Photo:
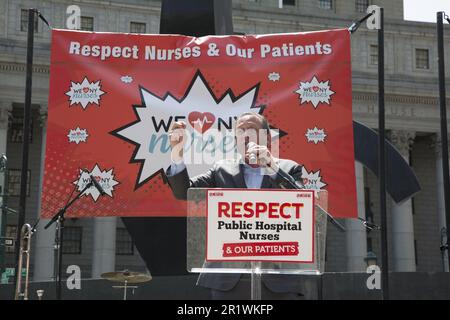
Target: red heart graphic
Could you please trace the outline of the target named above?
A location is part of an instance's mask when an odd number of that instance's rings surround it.
[[[313,89],[314,92],[316,92],[320,89],[319,88],[318,86],[314,86]]]
[[[188,120],[192,127],[199,132],[202,133],[206,132],[209,128],[211,128],[215,121],[215,117],[212,113],[206,112],[202,113],[202,112],[193,111],[195,112],[191,112],[188,116]]]
[[[83,90],[84,93],[86,93],[90,90],[89,89],[88,87],[84,87]]]

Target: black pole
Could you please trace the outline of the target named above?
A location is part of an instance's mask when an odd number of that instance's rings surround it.
[[[61,300],[62,298],[62,284],[63,262],[63,250],[64,222],[64,217],[63,215],[59,217],[58,228],[58,241],[59,239],[58,246],[58,272],[57,277],[56,296],[57,300]]]
[[[56,299],[61,301],[62,297],[62,284],[63,262],[63,245],[65,213],[85,192],[85,191],[93,186],[92,179],[77,195],[76,197],[71,200],[53,216],[51,220],[47,224],[44,228],[45,229],[49,228],[52,224],[56,222],[57,224],[55,239],[55,245],[57,250],[57,254],[55,254],[55,259],[58,259],[56,264],[57,268],[55,276]]]
[[[438,55],[439,89],[440,112],[441,128],[442,163],[444,187],[444,199],[446,219],[447,242],[448,244],[448,236],[450,228],[450,187],[449,168],[447,124],[446,105],[445,71],[444,56],[444,35],[443,24],[444,12],[437,12],[437,25]],[[448,257],[450,262],[450,250],[447,250]]]
[[[0,191],[2,198],[2,208],[1,213],[2,217],[1,220],[0,233],[0,237],[6,237],[7,216],[8,210],[7,211],[8,203],[8,196],[7,187],[9,183],[8,162],[6,157],[4,172],[4,183],[3,187]],[[0,246],[0,274],[4,272],[6,267],[5,252],[5,246]]]
[[[387,235],[386,189],[386,169],[385,146],[385,103],[384,80],[384,9],[380,7],[380,28],[378,31],[378,74],[379,72],[378,83],[379,123],[379,181],[380,203],[381,233],[381,245],[382,267],[382,296],[383,300],[389,300],[388,256]]]
[[[34,42],[34,29],[36,9],[28,9],[28,27],[26,67],[25,105],[24,108],[23,140],[22,157],[21,179],[20,192],[19,212],[18,217],[15,253],[16,260],[14,282],[14,287],[15,289],[18,276],[21,276],[21,270],[18,270],[19,249],[21,229],[25,221],[25,214],[26,206],[28,170],[29,145],[30,129],[31,107],[32,83],[33,48]]]

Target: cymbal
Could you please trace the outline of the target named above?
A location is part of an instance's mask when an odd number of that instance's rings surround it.
[[[152,279],[151,275],[143,273],[129,271],[127,270],[123,270],[125,271],[108,272],[101,274],[101,277],[107,280],[115,282],[123,282],[127,281],[127,283],[141,283],[150,281]]]

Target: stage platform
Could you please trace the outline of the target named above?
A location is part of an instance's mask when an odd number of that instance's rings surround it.
[[[369,290],[366,285],[369,274],[363,273],[325,273],[321,278],[308,276],[305,280],[305,300],[338,300],[345,299],[374,300],[381,299],[381,290]],[[417,299],[450,300],[450,273],[424,273],[416,272],[414,273],[390,273],[391,299]],[[197,275],[188,275],[186,276],[164,276],[154,277],[149,283],[139,284],[133,295],[129,290],[128,300],[206,300],[211,298],[208,289],[195,286]],[[65,300],[121,300],[123,296],[123,290],[111,287],[118,284],[102,279],[87,279],[81,281],[81,289],[68,290],[65,286],[62,295]],[[30,282],[29,293],[29,300],[37,300],[36,290],[43,289],[44,293],[43,300],[55,299],[55,288],[53,282]],[[13,295],[13,287],[11,283],[7,285],[0,285],[0,300],[10,300]]]

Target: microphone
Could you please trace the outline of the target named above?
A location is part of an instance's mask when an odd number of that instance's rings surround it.
[[[374,229],[377,230],[381,230],[381,227],[377,225],[367,221],[360,217],[357,218],[362,222],[362,223],[369,231]]]
[[[102,196],[106,194],[106,193],[99,183],[97,181],[93,175],[91,173],[90,177],[91,181],[95,188],[99,191]]]
[[[249,164],[257,164],[257,155],[254,153],[250,153],[249,158]],[[247,149],[252,148],[256,146],[257,146],[257,144],[253,142],[249,142],[247,145]]]
[[[279,177],[287,184],[293,189],[305,189],[305,187],[301,181],[296,181],[293,177],[286,173],[282,170],[277,170],[275,174]],[[252,164],[256,164],[257,162],[257,156],[254,152],[249,155],[249,163]],[[257,144],[253,142],[249,142],[247,145],[247,149],[257,146]],[[259,161],[264,162],[264,158]]]
[[[281,178],[283,180],[293,189],[306,189],[302,181],[298,180],[296,181],[292,176],[280,169],[276,172],[277,176]]]
[[[33,225],[31,229],[31,233],[35,233],[37,229],[37,225],[39,224],[40,220],[40,218],[38,218],[34,225]]]
[[[366,228],[380,230],[381,228],[381,227],[372,223],[366,221],[364,222],[363,223],[363,224]]]
[[[81,170],[83,171],[83,172],[88,174],[90,178],[91,182],[94,186],[99,192],[101,196],[105,195],[106,193],[99,183],[97,181],[93,175],[88,172],[90,171],[86,168],[85,168]]]
[[[258,164],[258,159],[257,154],[255,153],[250,153],[249,158],[249,164]],[[254,142],[249,142],[247,145],[247,149],[252,148],[256,146],[259,146]],[[259,159],[259,160],[262,166],[263,164],[263,166],[267,164],[266,161],[266,159],[262,158]]]

